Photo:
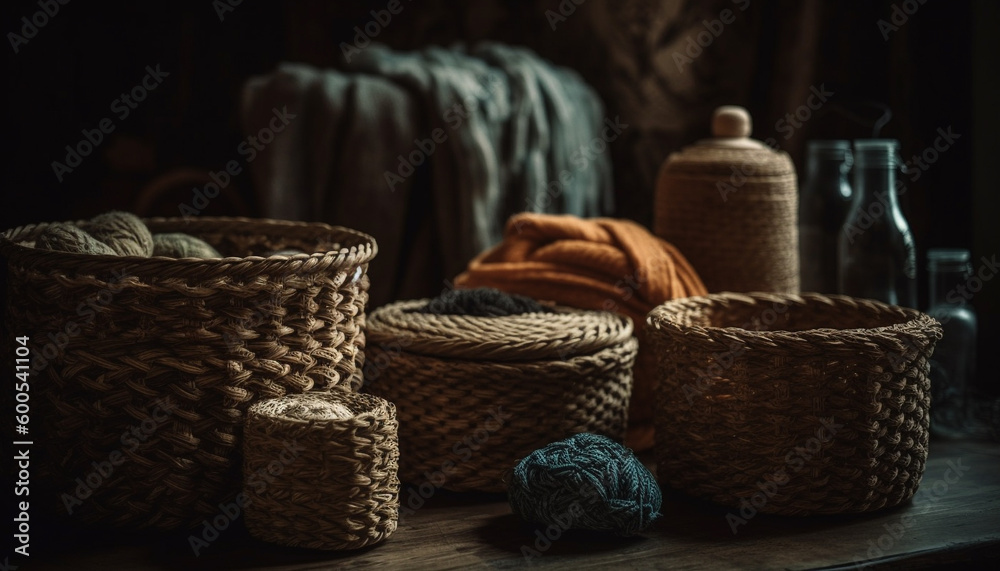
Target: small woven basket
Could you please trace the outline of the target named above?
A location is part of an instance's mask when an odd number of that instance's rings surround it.
[[[660,305],[648,315],[647,326],[659,352],[661,381],[657,394],[656,448],[659,481],[676,489],[729,507],[740,508],[749,504],[759,512],[794,515],[865,512],[897,505],[914,495],[923,473],[928,450],[930,392],[927,361],[943,331],[936,321],[919,311],[843,296],[722,293],[676,300]]]
[[[33,438],[44,445],[44,481],[53,487],[54,509],[83,519],[121,525],[171,529],[193,524],[218,511],[218,503],[239,489],[240,442],[244,410],[260,399],[313,390],[360,387],[364,352],[364,310],[368,290],[367,265],[377,252],[373,238],[357,232],[318,224],[208,217],[195,219],[152,219],[145,221],[152,233],[183,232],[204,239],[229,258],[208,259],[91,255],[42,250],[27,246],[47,224],[23,226],[0,234],[0,249],[7,266],[6,319],[8,337],[30,336]],[[75,495],[77,477],[86,481],[94,466],[121,457],[110,475],[91,479],[99,484],[71,510],[58,499]],[[259,254],[285,247],[316,253],[263,258]]]
[[[533,313],[496,317],[415,313],[430,300],[392,303],[373,312],[368,322],[368,358],[365,369],[366,389],[397,404],[400,423],[401,479],[408,482],[431,481],[435,486],[457,491],[505,492],[504,473],[533,450],[581,431],[601,434],[621,442],[625,435],[633,367],[637,350],[631,320],[611,313],[559,308],[556,313]]]
[[[328,393],[295,394],[256,403],[247,412],[244,443],[244,467],[245,521],[251,535],[265,541],[290,546],[329,550],[357,549],[383,541],[397,529],[399,500],[397,419],[394,405],[376,396],[334,390]]]

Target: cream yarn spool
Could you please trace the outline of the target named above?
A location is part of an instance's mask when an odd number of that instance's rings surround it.
[[[153,241],[152,236],[145,224],[135,214],[119,211],[112,211],[97,216],[85,223],[81,224],[82,228],[92,236],[107,245],[116,253],[121,256],[131,256],[148,257],[152,255],[153,249]]]
[[[223,257],[214,247],[199,238],[182,233],[164,233],[153,235],[153,244],[152,255],[176,258],[219,258]]]

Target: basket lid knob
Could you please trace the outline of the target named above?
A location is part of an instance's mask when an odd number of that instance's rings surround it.
[[[749,137],[752,131],[752,119],[747,109],[741,106],[731,105],[717,107],[713,114],[711,127],[713,138],[698,140],[696,146],[704,147],[717,147],[741,149],[767,149],[763,143]]]
[[[717,107],[712,118],[712,133],[714,137],[721,138],[748,138],[752,131],[752,120],[747,110],[741,106],[729,105]]]

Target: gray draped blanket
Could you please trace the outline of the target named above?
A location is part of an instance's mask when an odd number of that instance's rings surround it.
[[[268,75],[251,78],[244,86],[242,105],[243,128],[248,136],[256,136],[278,109],[296,116],[248,164],[263,216],[282,219],[313,220],[347,226],[374,235],[380,252],[371,265],[371,308],[393,300],[437,295],[474,255],[500,241],[504,223],[511,214],[524,211],[600,216],[613,211],[610,158],[600,141],[605,118],[599,97],[575,72],[549,64],[527,49],[490,43],[472,47],[432,48],[402,53],[374,43],[351,58],[343,70],[321,70],[302,64],[284,64]]]

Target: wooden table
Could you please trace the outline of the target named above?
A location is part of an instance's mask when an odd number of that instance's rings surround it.
[[[919,494],[904,506],[870,515],[793,518],[757,515],[733,533],[725,518],[727,510],[675,494],[667,494],[663,507],[664,517],[640,537],[622,540],[580,532],[567,532],[547,546],[534,535],[537,528],[521,524],[501,496],[459,494],[440,491],[411,515],[404,516],[396,533],[382,545],[351,553],[328,553],[279,547],[252,540],[238,522],[227,529],[195,557],[186,534],[111,533],[61,524],[38,529],[34,535],[45,534],[41,546],[33,542],[30,563],[11,559],[25,570],[68,569],[80,570],[239,569],[300,570],[351,568],[429,569],[508,568],[539,565],[559,569],[656,568],[707,569],[750,568],[789,569],[922,568],[973,562],[977,568],[1000,564],[1000,444],[934,440]],[[525,545],[539,553],[529,559],[521,553]]]

